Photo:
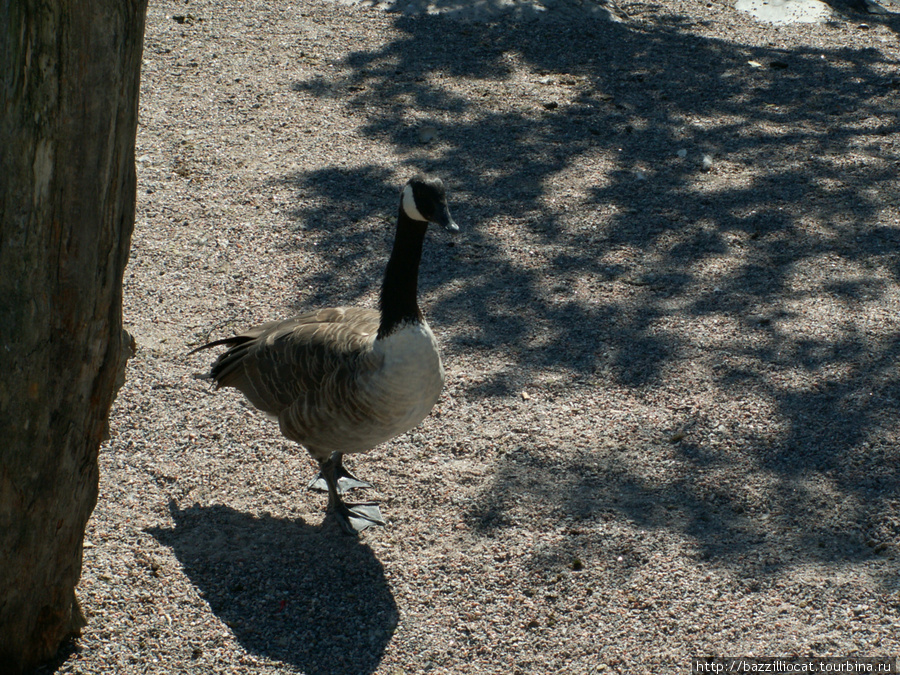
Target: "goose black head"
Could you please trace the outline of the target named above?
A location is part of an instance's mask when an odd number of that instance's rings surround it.
[[[429,222],[441,225],[445,229],[450,232],[458,232],[459,228],[451,216],[447,202],[445,188],[440,178],[424,176],[420,174],[408,181],[403,190],[401,203],[404,214],[410,219],[421,222]]]

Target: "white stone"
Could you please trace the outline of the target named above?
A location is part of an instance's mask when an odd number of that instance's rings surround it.
[[[808,23],[825,22],[831,15],[831,10],[827,4],[819,0],[736,0],[735,9],[751,14],[755,18],[766,23],[777,24]]]

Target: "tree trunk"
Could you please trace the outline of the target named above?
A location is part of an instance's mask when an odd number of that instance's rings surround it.
[[[83,535],[98,494],[98,449],[107,432],[107,417],[133,343],[121,327],[122,281],[133,229],[136,185],[134,163],[140,69],[146,0],[0,0],[0,355],[0,673],[24,672],[54,655],[64,638],[79,632],[84,620],[73,592],[81,573]]]

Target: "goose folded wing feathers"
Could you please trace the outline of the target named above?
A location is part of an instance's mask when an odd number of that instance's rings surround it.
[[[353,391],[351,385],[361,374],[371,371],[377,364],[371,362],[377,359],[371,349],[378,327],[379,315],[376,310],[361,308],[330,308],[304,314],[282,321],[265,324],[232,338],[232,347],[217,359],[210,372],[219,387],[233,387],[244,393],[253,405],[269,415],[276,416],[300,399],[339,396],[339,390]]]

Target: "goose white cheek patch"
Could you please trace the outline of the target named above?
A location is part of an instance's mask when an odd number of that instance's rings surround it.
[[[415,203],[412,187],[408,185],[403,189],[402,205],[404,211],[409,218],[420,221],[428,221],[419,211]]]

